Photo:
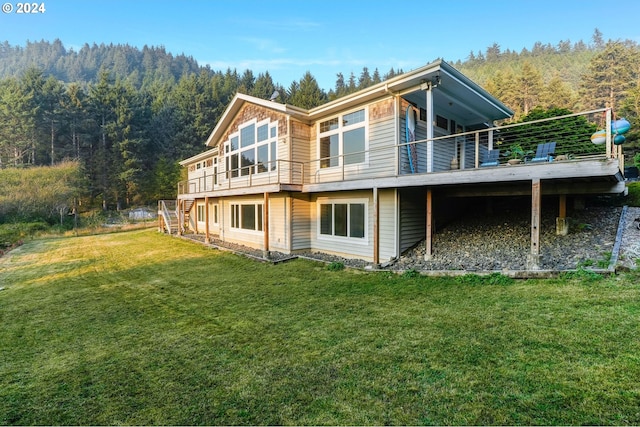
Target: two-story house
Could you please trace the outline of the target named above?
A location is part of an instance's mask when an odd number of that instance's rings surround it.
[[[176,208],[180,232],[195,232],[224,241],[263,250],[290,253],[316,251],[366,260],[377,265],[393,259],[420,241],[426,240],[426,258],[432,254],[431,240],[436,222],[462,206],[452,200],[472,197],[475,204],[484,197],[523,194],[531,198],[531,268],[536,268],[540,250],[540,208],[543,195],[558,204],[558,220],[564,219],[567,196],[592,193],[623,193],[621,149],[613,143],[608,125],[605,145],[591,144],[588,134],[578,136],[593,152],[585,152],[585,144],[565,139],[546,123],[530,126],[527,134],[513,132],[515,125],[499,127],[495,124],[512,116],[511,110],[446,62],[438,61],[315,108],[309,110],[241,94],[235,96],[206,141],[207,151],[181,162],[188,170],[188,181],[180,183]],[[543,161],[528,161],[512,167],[490,153],[507,152],[508,135],[515,135],[533,146],[554,140],[554,153],[544,153]],[[603,110],[563,118],[567,123],[600,121],[603,127],[611,123],[611,111]],[[160,221],[171,231],[169,214]],[[483,209],[467,205],[465,209]]]

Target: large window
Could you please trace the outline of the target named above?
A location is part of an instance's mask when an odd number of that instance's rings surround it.
[[[231,228],[242,229],[247,230],[262,231],[263,227],[263,204],[231,204]]]
[[[319,136],[319,156],[321,160],[320,165],[321,168],[326,168],[344,165],[357,164],[366,162],[366,152],[367,148],[366,133],[366,110],[362,109],[320,123]]]
[[[227,173],[227,177],[236,178],[234,177],[251,175],[276,170],[277,150],[277,122],[272,122],[268,121],[246,123],[239,131],[231,135],[229,141],[225,143],[225,160]]]
[[[367,203],[363,200],[356,201],[319,201],[319,216],[320,220],[319,227],[319,231],[320,235],[327,236],[340,237],[356,239],[365,239],[366,233],[366,209]]]

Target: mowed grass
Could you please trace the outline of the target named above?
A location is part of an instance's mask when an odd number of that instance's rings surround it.
[[[595,281],[589,274],[554,280],[513,281],[498,277],[433,278],[349,271],[328,271],[325,265],[302,260],[276,265],[265,264],[146,230],[118,234],[31,241],[0,259],[0,336],[0,425],[116,425],[121,424],[204,425],[368,425],[397,424],[513,425],[640,424],[640,277],[634,272]]]

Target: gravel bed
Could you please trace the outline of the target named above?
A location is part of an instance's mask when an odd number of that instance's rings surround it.
[[[473,218],[466,218],[451,223],[434,233],[432,245],[433,259],[424,261],[425,248],[423,242],[402,256],[392,267],[397,269],[489,271],[504,270],[526,270],[531,241],[530,228],[530,214],[523,211],[514,211],[509,213]],[[540,258],[539,269],[544,270],[565,270],[583,267],[606,268],[613,249],[622,208],[608,208],[595,207],[573,212],[569,219],[570,231],[566,236],[556,236],[555,213],[543,213],[541,219],[540,248]]]
[[[210,237],[209,246],[222,250],[226,250],[260,260],[275,263],[297,258],[297,256],[270,250],[268,258],[265,258],[263,251],[238,244],[223,241],[216,238]],[[200,242],[204,244],[205,240],[205,236],[202,234],[186,234],[182,237]]]
[[[424,260],[425,249],[424,242],[405,252],[399,259],[382,265],[384,269],[401,271],[412,269],[419,271],[519,271],[527,269],[527,257],[530,251],[530,212],[522,210],[489,215],[460,218],[435,230],[432,243],[433,254],[431,260]],[[615,245],[617,232],[623,209],[618,207],[588,207],[583,210],[572,211],[569,218],[570,232],[565,236],[556,236],[555,213],[542,211],[540,243],[540,269],[560,271],[581,268],[607,268]],[[212,238],[210,245],[255,258],[276,263],[300,257],[328,263],[337,262],[352,268],[371,268],[371,262],[309,251],[292,255],[271,251],[267,260],[262,251]],[[635,219],[640,217],[640,208],[627,208],[617,265],[627,268],[637,268],[636,260],[640,258],[640,234]],[[204,235],[184,235],[184,237],[204,242]]]

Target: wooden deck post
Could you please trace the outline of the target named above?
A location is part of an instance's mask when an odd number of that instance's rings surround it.
[[[426,196],[426,225],[425,248],[425,252],[424,259],[428,261],[432,259],[432,189],[428,189]]]
[[[177,235],[182,235],[183,233],[182,231],[184,223],[184,217],[183,208],[184,202],[182,199],[178,199],[178,209],[177,207],[178,215],[178,224]]]
[[[566,217],[566,195],[562,193],[559,197],[559,214],[556,220],[556,235],[567,235],[569,231],[569,224]]]
[[[538,270],[540,262],[540,235],[541,213],[541,182],[539,178],[532,179],[531,204],[531,250],[527,262],[527,268],[530,270]]]
[[[263,251],[263,255],[265,258],[269,258],[269,215],[269,193],[265,191],[264,195],[263,206],[263,227],[262,225],[264,236]]]
[[[373,191],[373,206],[374,210],[373,217],[373,263],[377,266],[379,263],[379,195],[378,188],[374,186]]]
[[[209,216],[209,197],[205,195],[205,243],[210,243],[210,235]]]

